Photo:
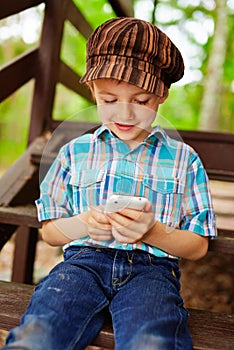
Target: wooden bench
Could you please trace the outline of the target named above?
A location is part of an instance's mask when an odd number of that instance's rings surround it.
[[[193,347],[194,350],[232,350],[234,342],[234,316],[221,313],[215,313],[203,310],[189,309],[190,316],[189,321],[189,327],[193,341],[194,346]],[[19,324],[19,318],[26,308],[33,291],[33,286],[11,282],[0,282],[0,303],[1,307],[0,312],[0,329],[8,331],[13,327]],[[114,349],[114,338],[112,326],[110,319],[108,317],[104,326],[96,338],[93,340],[92,345],[107,349]]]
[[[52,132],[59,124],[53,120],[52,115],[56,84],[60,83],[86,98],[91,99],[87,89],[78,84],[79,76],[59,58],[65,20],[69,20],[82,35],[87,38],[92,29],[90,25],[71,0],[22,0],[18,3],[12,0],[6,2],[0,2],[0,19],[41,3],[45,3],[45,12],[40,44],[37,48],[23,55],[4,67],[0,71],[0,84],[4,81],[4,89],[0,89],[0,102],[32,78],[35,79],[29,135],[29,145],[26,151],[0,179],[0,248],[9,240],[13,233],[17,231],[15,242],[15,250],[13,266],[12,282],[0,282],[0,330],[8,330],[19,323],[19,318],[25,309],[33,290],[33,286],[24,283],[33,283],[32,277],[38,229],[40,225],[37,220],[34,200],[39,196],[38,181],[39,167],[43,150],[48,139],[47,135]],[[234,135],[230,134],[180,131],[180,137],[196,149],[202,158],[210,179],[215,180],[234,182]],[[194,349],[205,350],[219,350],[232,349],[234,342],[234,328],[233,315],[202,310],[190,309],[189,327],[191,332],[194,344]],[[92,126],[88,123],[79,123],[75,126],[71,123],[65,123],[62,135],[58,134],[51,144],[47,155],[44,159],[45,167],[49,166],[56,154],[60,145],[73,137],[81,134]],[[219,254],[234,254],[234,227],[219,227],[219,238],[210,243],[209,250]],[[92,344],[103,348],[114,349],[114,338],[111,322],[107,318],[107,322],[97,337],[93,340]],[[126,4],[130,1],[109,1],[118,15],[132,15],[130,8]]]
[[[53,117],[53,111],[58,83],[77,94],[92,102],[91,94],[85,86],[79,83],[79,76],[70,65],[61,59],[61,49],[64,38],[64,31],[65,23],[68,22],[87,40],[93,29],[72,0],[22,0],[18,2],[11,0],[0,2],[0,20],[44,3],[44,15],[40,41],[37,47],[24,53],[0,68],[0,103],[28,82],[34,79],[34,89],[32,95],[32,101],[28,139],[29,148],[6,172],[2,177],[0,183],[0,250],[15,232],[15,251],[12,270],[12,280],[18,282],[32,283],[33,266],[36,248],[38,223],[28,221],[30,209],[38,195],[38,164],[31,162],[31,152],[35,150],[40,151],[46,142],[46,135],[50,134],[58,124]],[[117,16],[133,16],[131,0],[109,1]],[[78,135],[88,128],[86,123],[79,125]],[[27,214],[23,216],[23,207],[27,207]],[[79,63],[79,55],[76,59]]]
[[[207,169],[210,178],[225,181],[234,181],[233,163],[228,161],[231,157],[234,151],[234,135],[184,131],[180,131],[180,136],[188,143],[198,150]],[[206,310],[189,309],[190,314],[189,325],[194,344],[194,349],[220,350],[231,349],[234,343],[234,318],[233,314],[229,314],[213,312]],[[11,282],[0,282],[0,329],[8,330],[19,323],[19,317],[24,311],[27,305],[33,290],[33,286],[24,284],[19,284]],[[34,206],[16,206],[16,212],[6,207],[0,209],[0,220],[8,222],[11,221],[17,225],[21,225],[21,220],[26,220],[28,224],[36,229],[39,225],[36,219],[36,211]],[[219,237],[210,242],[209,251],[220,253],[234,255],[234,228],[225,228],[219,227]],[[62,135],[57,134],[57,137],[51,143],[49,151],[44,159],[45,164],[48,166],[56,155],[61,141],[62,144],[72,138],[75,129],[73,123],[68,123],[64,126]],[[93,340],[92,345],[108,349],[114,349],[114,338],[113,331],[110,319],[107,316],[107,321],[98,336]],[[38,137],[31,145],[27,151],[30,152],[31,164],[36,166],[40,161],[44,143],[42,137]],[[215,156],[212,158],[213,149],[215,149]],[[89,126],[90,124],[82,126]]]

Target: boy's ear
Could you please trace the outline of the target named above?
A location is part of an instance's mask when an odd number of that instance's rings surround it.
[[[95,103],[96,101],[94,90],[94,86],[92,81],[88,82],[86,82],[86,84],[90,90],[94,101]]]
[[[160,97],[159,104],[162,104],[167,98],[169,94],[169,90],[168,87],[164,86],[164,93],[162,97]]]
[[[86,82],[87,87],[88,86],[92,93],[94,93],[94,91],[93,82],[91,81],[92,82],[88,82],[90,81]]]

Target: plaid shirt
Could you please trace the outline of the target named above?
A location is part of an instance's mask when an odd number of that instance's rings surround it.
[[[199,157],[191,147],[182,142],[172,139],[158,125],[142,143],[131,149],[125,143],[114,136],[107,127],[102,126],[92,134],[87,134],[73,140],[62,147],[56,159],[52,165],[41,185],[41,196],[36,202],[40,221],[72,216],[89,210],[90,206],[105,205],[107,199],[112,193],[144,196],[152,203],[155,219],[173,228],[192,231],[203,236],[216,237],[215,217],[212,206],[207,175]],[[157,248],[141,242],[133,244],[121,244],[114,240],[99,242],[93,240],[88,236],[67,244],[64,248],[72,245],[87,246],[102,246],[128,250],[141,249],[160,257],[172,257],[165,252]]]

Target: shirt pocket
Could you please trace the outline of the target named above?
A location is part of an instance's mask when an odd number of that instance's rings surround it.
[[[103,204],[100,198],[104,198],[103,197],[105,190],[106,170],[87,169],[89,170],[82,170],[72,176],[70,180],[70,184],[72,188],[73,200],[74,214],[82,213],[80,212],[88,211],[90,207],[97,206]]]
[[[184,193],[185,185],[185,183],[178,178],[157,178],[151,175],[145,176],[143,182],[145,186],[156,192],[163,194],[178,193]]]
[[[151,201],[155,215],[156,219],[163,223],[173,227],[178,227],[181,219],[182,211],[182,206],[183,196],[185,189],[185,182],[177,178],[157,178],[153,176],[149,175],[143,179],[144,189],[144,195]]]

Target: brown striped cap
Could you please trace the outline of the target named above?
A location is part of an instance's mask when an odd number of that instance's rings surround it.
[[[79,82],[87,82],[102,78],[111,78],[127,82],[159,96],[163,96],[164,90],[164,84],[169,88],[171,84],[181,79],[184,73],[184,66],[183,59],[180,52],[167,35],[155,26],[143,20],[135,18],[120,17],[109,20],[98,27],[91,35],[87,43],[86,72]]]

